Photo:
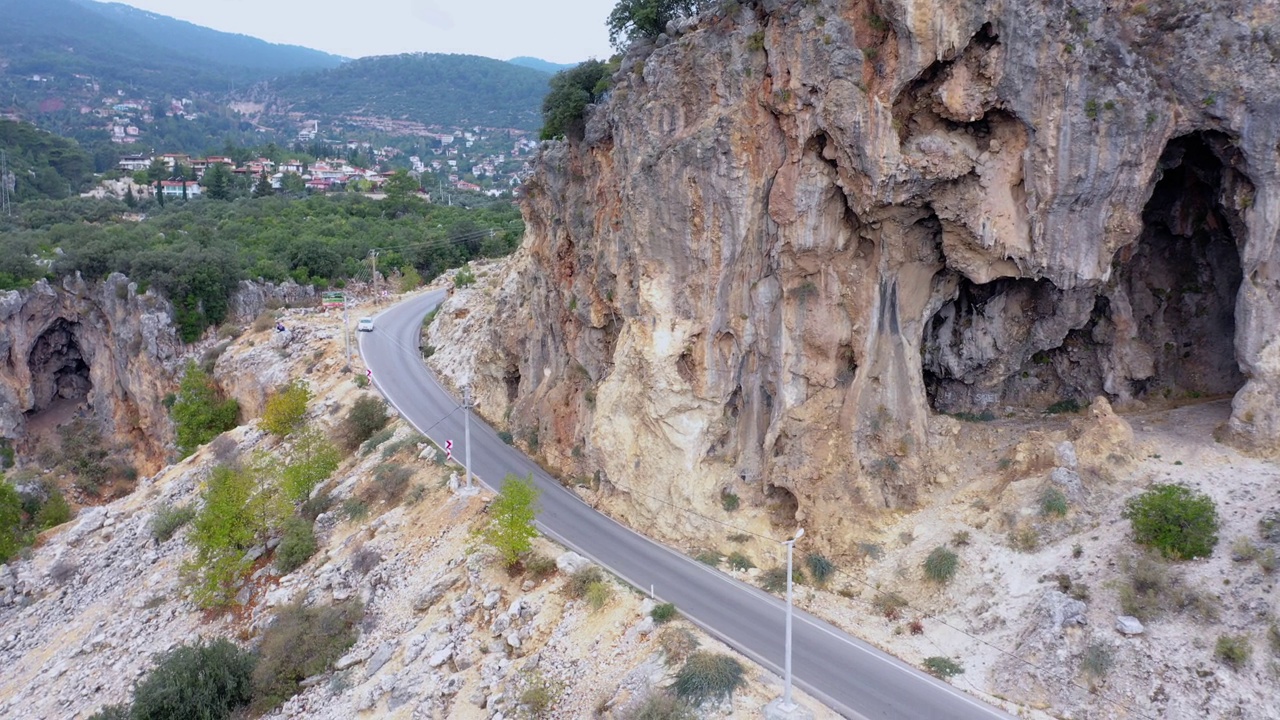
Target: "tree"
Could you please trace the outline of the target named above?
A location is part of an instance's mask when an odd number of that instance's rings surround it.
[[[157,182],[170,176],[169,168],[163,159],[157,157],[152,160],[147,171],[148,178],[153,182]]]
[[[482,540],[497,549],[505,566],[510,567],[518,561],[521,554],[532,548],[531,540],[539,534],[534,524],[538,510],[538,501],[539,490],[534,486],[532,473],[526,479],[509,473],[504,480],[500,493],[490,504],[488,511],[488,522],[480,534]]]
[[[126,190],[124,201],[129,208],[136,208],[137,204],[137,201],[132,189],[132,186],[128,186]]]
[[[156,198],[160,207],[165,207],[165,197],[161,180],[155,180],[155,192]]]
[[[1187,559],[1210,556],[1217,542],[1218,520],[1214,501],[1207,495],[1178,484],[1156,484],[1145,492],[1129,500],[1121,516],[1130,520],[1136,542],[1156,548],[1166,557],[1177,559]]]
[[[298,195],[304,193],[306,189],[305,181],[299,173],[288,172],[283,174],[281,181],[281,188],[282,192],[292,195]]]
[[[665,31],[668,23],[673,20],[692,16],[698,8],[699,4],[696,0],[620,0],[608,17],[607,22],[611,44],[620,51],[624,51],[630,43],[640,38],[654,38]]]
[[[184,458],[198,447],[225,431],[235,427],[239,409],[238,403],[233,399],[225,399],[213,379],[193,362],[188,362],[171,412],[176,428],[177,447]]]
[[[275,191],[268,176],[264,170],[261,174],[253,190],[253,197],[258,198],[274,195]]]
[[[306,412],[307,404],[312,395],[305,382],[299,380],[295,380],[270,397],[267,401],[259,425],[265,430],[279,437],[284,437],[301,426]]]
[[[220,162],[214,162],[206,171],[200,183],[206,188],[208,197],[215,200],[230,200],[230,175],[225,165]]]
[[[385,183],[386,197],[384,203],[387,214],[393,217],[398,217],[409,212],[411,199],[420,187],[418,180],[411,175],[406,170],[402,169],[396,171]]]
[[[612,70],[610,66],[593,59],[579,64],[573,68],[557,72],[550,81],[550,90],[544,99],[542,107],[543,125],[540,136],[543,140],[564,137],[581,140],[585,129],[585,112],[587,105],[597,102],[607,89]]]
[[[0,562],[6,561],[16,553],[23,545],[22,526],[23,505],[21,496],[13,487],[0,476]]]

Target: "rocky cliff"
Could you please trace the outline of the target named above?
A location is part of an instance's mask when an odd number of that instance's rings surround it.
[[[1280,11],[1273,2],[1115,1],[763,0],[726,4],[627,54],[608,99],[590,112],[585,139],[547,146],[523,197],[528,236],[496,294],[493,319],[471,329],[485,338],[471,381],[491,417],[508,412],[512,427],[570,473],[599,466],[607,486],[636,490],[635,520],[655,519],[664,508],[642,494],[715,515],[721,491],[756,492],[782,526],[801,521],[836,547],[885,508],[909,507],[939,466],[945,447],[929,439],[943,413],[1037,414],[1056,403],[1104,395],[1121,409],[1213,394],[1235,395],[1223,437],[1262,455],[1280,450],[1280,127]],[[461,294],[441,313],[440,338],[465,310]],[[438,367],[459,365],[442,342]]]
[[[24,439],[30,424],[48,416],[54,425],[75,412],[86,412],[114,445],[131,448],[136,462],[147,469],[165,457],[172,436],[163,397],[172,390],[172,375],[183,348],[171,323],[171,306],[163,299],[150,293],[138,295],[134,284],[115,273],[103,282],[87,282],[78,276],[53,283],[42,281],[27,290],[0,293],[0,381],[0,437]]]

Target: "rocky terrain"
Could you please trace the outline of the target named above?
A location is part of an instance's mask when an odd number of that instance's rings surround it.
[[[128,700],[132,684],[146,675],[158,653],[199,638],[225,637],[251,645],[277,610],[293,602],[313,605],[361,599],[367,608],[356,645],[327,672],[306,682],[307,689],[267,717],[513,718],[530,714],[523,700],[532,686],[546,687],[552,702],[540,717],[614,716],[668,682],[674,668],[664,661],[662,632],[687,632],[703,649],[729,651],[681,620],[657,628],[648,616],[652,601],[613,580],[611,597],[599,611],[563,591],[570,573],[588,562],[540,539],[535,550],[558,561],[548,577],[508,576],[471,533],[491,497],[454,498],[447,486],[451,468],[436,460],[436,449],[397,419],[383,446],[345,460],[328,485],[337,506],[316,519],[319,550],[305,565],[284,577],[269,563],[270,547],[257,548],[261,560],[229,613],[203,611],[191,602],[181,572],[192,553],[183,529],[165,543],[154,540],[150,525],[158,508],[197,502],[213,465],[277,448],[280,442],[249,420],[186,459],[139,480],[135,493],[105,505],[81,509],[73,521],[42,533],[35,547],[0,571],[0,716],[50,720],[87,717],[103,705]],[[347,405],[362,392],[343,371],[341,319],[306,310],[284,310],[279,317],[287,331],[248,328],[218,353],[215,376],[232,379],[243,406],[292,378],[305,378],[314,394],[307,418],[328,432]],[[372,482],[378,468],[390,462],[411,467],[413,489],[402,503],[375,504],[364,518],[347,519],[338,507]],[[747,686],[722,703],[703,707],[703,716],[727,717],[751,714],[781,692],[778,677],[749,665]],[[807,698],[818,717],[835,717]]]

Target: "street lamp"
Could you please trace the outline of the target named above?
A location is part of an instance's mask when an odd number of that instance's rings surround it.
[[[794,710],[796,706],[792,699],[791,645],[792,635],[792,560],[794,545],[804,534],[804,528],[799,528],[792,539],[784,542],[787,547],[787,591],[786,595],[787,605],[785,632],[785,690],[781,709],[787,712]]]

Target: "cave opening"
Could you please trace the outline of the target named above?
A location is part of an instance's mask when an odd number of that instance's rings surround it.
[[[33,404],[27,415],[32,418],[48,410],[63,407],[77,408],[88,396],[93,387],[90,375],[90,367],[85,358],[78,340],[80,325],[59,317],[41,335],[33,345],[28,358],[28,364],[32,378]]]
[[[925,325],[922,347],[922,372],[929,404],[934,411],[989,419],[998,406],[1040,410],[1083,403],[1100,393],[1114,400],[1144,399],[1175,400],[1233,393],[1245,382],[1235,355],[1235,301],[1243,278],[1238,239],[1245,232],[1241,211],[1253,197],[1253,187],[1243,172],[1239,152],[1222,133],[1202,132],[1171,139],[1160,157],[1154,189],[1143,211],[1143,224],[1137,240],[1117,253],[1111,278],[1099,287],[1061,290],[1047,280],[1004,278],[980,285],[958,277],[953,294]]]

